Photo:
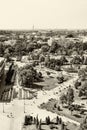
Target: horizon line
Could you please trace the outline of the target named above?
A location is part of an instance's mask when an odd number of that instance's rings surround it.
[[[83,31],[81,30],[87,30],[87,28],[40,28],[28,29],[20,29],[22,28],[16,29],[17,28],[12,29],[8,28],[9,29],[0,29],[0,31],[32,31],[45,30],[50,30],[48,31],[55,30],[64,30],[71,31],[75,30],[75,31],[79,30]]]

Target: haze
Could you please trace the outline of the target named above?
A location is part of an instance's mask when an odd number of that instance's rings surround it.
[[[35,28],[36,29],[87,29],[87,0],[0,0],[0,29],[32,29],[33,24]]]

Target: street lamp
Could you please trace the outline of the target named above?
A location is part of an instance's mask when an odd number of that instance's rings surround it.
[[[3,114],[5,112],[4,109],[4,101],[3,104]]]
[[[24,114],[25,112],[25,89],[24,91]]]

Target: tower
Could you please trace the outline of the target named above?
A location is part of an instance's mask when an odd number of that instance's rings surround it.
[[[32,30],[34,31],[34,26],[33,24]]]

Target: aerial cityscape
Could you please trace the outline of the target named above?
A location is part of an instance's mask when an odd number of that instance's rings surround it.
[[[86,130],[87,126],[87,67],[87,30],[35,30],[33,29],[29,31],[0,31],[0,90],[0,129],[3,128],[3,130],[49,130],[53,129],[66,130]],[[4,120],[4,125],[3,123]]]
[[[0,0],[0,130],[87,130],[87,0],[6,0]]]

